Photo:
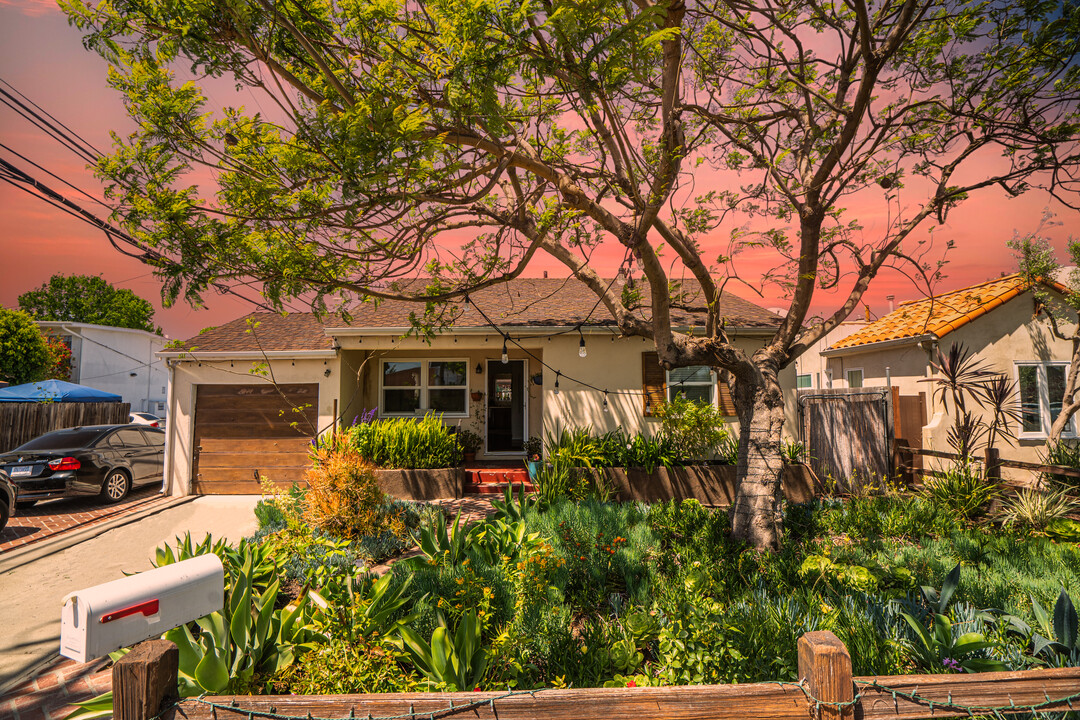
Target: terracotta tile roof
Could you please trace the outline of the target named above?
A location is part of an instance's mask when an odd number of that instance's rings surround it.
[[[583,283],[576,279],[538,278],[519,278],[513,281],[471,293],[472,304],[453,303],[453,327],[483,327],[488,325],[477,308],[497,324],[503,326],[572,326],[581,323],[591,326],[614,326],[614,321],[603,306],[598,306],[598,297]],[[422,313],[424,307],[416,302],[384,301],[376,307],[371,303],[363,303],[354,308],[351,322],[347,324],[330,320],[327,327],[409,327],[411,313]],[[721,312],[731,326],[768,328],[779,326],[780,318],[773,313],[729,293],[721,296]],[[704,320],[704,304],[698,284],[684,284],[683,308],[672,308],[672,320],[676,326],[700,325]],[[621,296],[624,280],[618,279],[611,286],[616,297]],[[647,301],[648,286],[638,281],[638,285]]]
[[[323,323],[311,313],[291,313],[284,315],[268,312],[260,312],[247,315],[219,326],[207,329],[183,342],[183,351],[216,353],[220,352],[287,351],[331,350],[333,340],[325,334]],[[258,323],[253,332],[249,332],[249,320]]]
[[[184,342],[184,349],[195,352],[294,351],[331,349],[333,340],[325,332],[331,328],[405,328],[410,326],[410,314],[423,314],[424,307],[421,303],[391,300],[378,303],[361,303],[354,308],[348,323],[336,314],[320,319],[310,313],[254,313],[206,331]],[[511,327],[540,326],[573,326],[580,323],[597,327],[613,326],[614,322],[603,306],[597,306],[597,296],[577,279],[520,278],[511,282],[478,291],[471,295],[472,304],[452,303],[448,324],[458,328],[487,327],[487,323],[478,311],[477,306],[496,324]],[[721,298],[721,310],[731,328],[776,328],[781,320],[777,315],[734,295],[726,294]],[[704,306],[695,283],[685,291],[681,309],[672,309],[672,318],[676,326],[700,325],[704,320]],[[254,334],[247,332],[249,318],[260,323]],[[622,293],[623,280],[617,280],[612,287],[617,296]]]
[[[832,345],[829,350],[848,348],[931,334],[939,338],[984,315],[1027,291],[1028,287],[1019,274],[1013,274],[926,299],[905,302],[892,312]],[[1053,282],[1052,287],[1061,288]]]

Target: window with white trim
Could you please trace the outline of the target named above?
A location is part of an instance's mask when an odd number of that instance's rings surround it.
[[[1061,411],[1068,369],[1068,364],[1030,363],[1017,363],[1017,372],[1021,414],[1020,429],[1020,437],[1035,438],[1046,437],[1053,422]],[[1070,419],[1063,432],[1063,436],[1074,437],[1076,433],[1076,417]]]
[[[450,416],[468,416],[468,362],[464,360],[403,360],[383,360],[381,365],[380,388],[381,401],[379,410],[381,416],[414,416],[418,411],[434,411]]]
[[[812,374],[796,374],[796,388],[799,389],[813,388],[813,381]]]
[[[668,370],[667,375],[668,400],[672,401],[680,395],[691,401],[700,401],[712,404],[716,403],[717,380],[711,368],[707,366],[690,366]]]
[[[863,388],[863,369],[850,369],[846,371],[847,387],[850,388]]]

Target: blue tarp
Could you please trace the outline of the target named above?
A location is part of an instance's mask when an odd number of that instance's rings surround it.
[[[120,402],[123,398],[119,395],[60,380],[48,380],[0,388],[0,402],[39,402],[43,401],[64,402]]]

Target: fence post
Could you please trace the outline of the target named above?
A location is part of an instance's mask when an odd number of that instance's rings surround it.
[[[996,484],[1000,483],[1002,478],[1001,474],[1000,451],[996,448],[987,447],[985,451],[985,459],[986,479]]]
[[[813,698],[824,703],[840,703],[851,702],[854,698],[854,687],[852,679],[852,663],[847,648],[832,632],[826,631],[806,632],[798,641],[798,661],[799,677],[805,681],[807,690]],[[841,708],[834,705],[822,704],[814,716],[822,720],[837,720],[856,717],[854,705]]]
[[[165,702],[178,699],[179,650],[170,640],[154,639],[141,642],[114,664],[112,672],[113,704],[113,720],[147,720],[156,716]]]

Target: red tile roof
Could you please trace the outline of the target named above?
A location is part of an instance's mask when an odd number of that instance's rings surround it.
[[[1013,274],[947,293],[925,299],[905,302],[892,312],[832,345],[829,350],[855,347],[931,334],[939,338],[988,313],[1027,291],[1029,287],[1019,274]],[[1059,290],[1059,284],[1049,284]]]
[[[335,314],[321,319],[310,313],[255,313],[208,330],[184,342],[187,351],[215,352],[324,350],[332,348],[332,338],[325,333],[332,328],[408,328],[411,314],[423,315],[424,303],[389,300],[378,303],[365,302],[353,307],[348,322]],[[605,327],[615,324],[594,293],[577,279],[519,278],[514,281],[473,292],[470,305],[460,301],[450,304],[446,325],[458,328],[480,328],[488,325],[477,308],[498,325],[507,327],[584,326]],[[722,314],[732,328],[776,328],[780,321],[779,316],[739,297],[725,293],[720,301]],[[677,326],[700,325],[704,320],[704,303],[695,284],[683,292],[678,308],[672,308],[672,321]],[[624,282],[620,279],[611,284],[613,291],[620,297]],[[249,331],[249,320],[259,323],[253,334]]]

